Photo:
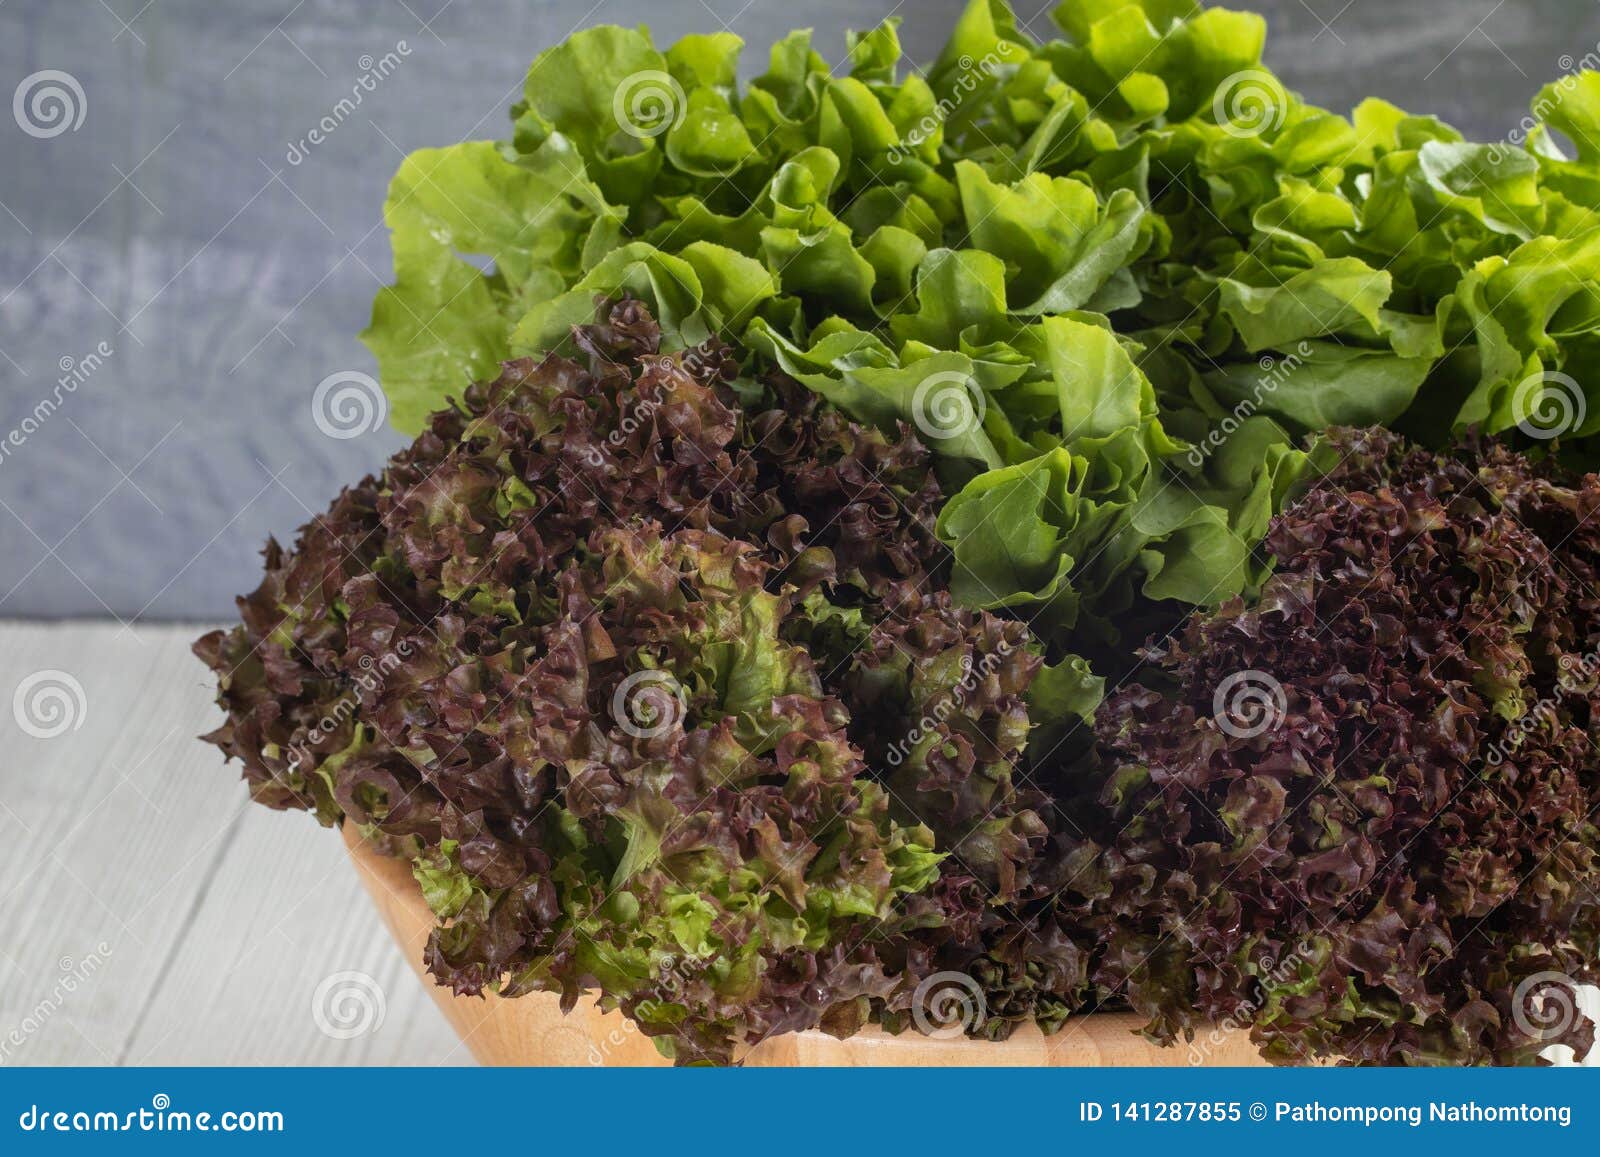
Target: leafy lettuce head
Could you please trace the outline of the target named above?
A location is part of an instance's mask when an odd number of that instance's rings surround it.
[[[1452,582],[1405,572],[1403,611],[1364,619],[1338,640],[1284,636],[1307,579],[1340,590],[1305,513],[1274,522],[1329,457],[1321,436],[1334,427],[1385,425],[1435,447],[1474,430],[1589,470],[1600,421],[1600,75],[1576,72],[1542,91],[1522,144],[1474,145],[1444,123],[1371,99],[1345,117],[1308,104],[1263,66],[1264,21],[1192,0],[1064,0],[1049,41],[1025,33],[1003,0],[973,0],[928,70],[902,68],[897,20],[849,38],[848,60],[833,68],[802,31],[773,44],[763,72],[741,82],[741,40],[725,31],[658,46],[644,30],[589,28],[538,56],[505,140],[422,150],[405,159],[388,192],[396,281],[378,294],[368,331],[396,424],[417,441],[280,549],[235,631],[204,640],[230,719],[217,734],[264,802],[351,818],[410,857],[441,921],[429,963],[458,990],[597,987],[691,1060],[786,1027],[904,1024],[916,977],[948,967],[982,978],[994,1033],[1105,1002],[1132,1002],[1162,1035],[1225,1016],[1261,970],[1253,936],[1299,929],[1283,911],[1317,910],[1335,931],[1308,947],[1308,973],[1273,973],[1255,1031],[1279,1055],[1292,1043],[1363,1059],[1525,1058],[1510,995],[1590,926],[1574,896],[1592,834],[1568,815],[1583,787],[1548,771],[1537,836],[1558,865],[1512,888],[1505,813],[1482,793],[1439,807],[1422,779],[1459,784],[1459,766],[1361,766],[1361,781],[1321,786],[1301,765],[1367,725],[1493,731],[1549,691],[1548,663],[1589,638],[1557,612],[1519,627],[1481,607],[1498,649],[1479,653],[1430,597],[1468,598],[1460,574],[1501,581],[1536,554],[1510,544],[1500,564],[1441,539]],[[1164,682],[1205,699],[1201,651],[1247,660],[1279,646],[1304,678],[1380,660],[1420,681],[1331,690],[1340,714],[1317,725],[1321,686],[1300,688],[1304,724],[1264,776],[1256,752],[1194,727],[1182,704],[1124,694],[1100,720],[1102,764],[1078,773],[1071,724],[1146,657],[1133,644],[1208,608],[1166,652]],[[1427,863],[1395,858],[1402,806],[1441,817]],[[1466,653],[1471,672],[1394,641],[1417,626]],[[1442,945],[1472,956],[1460,920],[1483,918],[1491,946],[1467,964],[1438,965]],[[1491,523],[1537,487],[1488,500]],[[1568,480],[1544,512],[1589,499]],[[595,299],[627,299],[593,324]],[[1396,921],[1420,935],[1394,952]],[[1267,876],[1290,873],[1291,904]]]
[[[819,1024],[851,1029],[917,979],[903,952],[885,948],[908,929],[943,925],[976,888],[995,906],[1020,889],[1017,864],[1038,847],[1044,826],[1010,778],[1030,728],[1026,696],[1042,662],[1025,626],[954,607],[943,589],[942,550],[932,532],[939,491],[917,439],[852,424],[793,383],[736,381],[730,351],[717,344],[666,354],[655,321],[637,301],[621,302],[573,335],[583,359],[517,360],[432,419],[414,443],[305,527],[293,552],[270,545],[263,585],[241,603],[243,623],[196,645],[219,676],[227,723],[209,738],[241,761],[258,800],[349,823],[411,862],[439,923],[426,950],[429,969],[456,992],[558,990],[569,1004],[589,990],[624,1008],[682,1060],[729,1060],[736,1045]]]
[[[735,344],[754,373],[777,366],[863,423],[916,422],[952,499],[941,524],[962,602],[1019,615],[1056,646],[1093,655],[1113,675],[1144,628],[1257,589],[1268,568],[1259,544],[1270,519],[1308,470],[1300,436],[1338,425],[1388,424],[1433,441],[1469,429],[1548,439],[1544,418],[1565,413],[1564,451],[1588,460],[1600,410],[1589,365],[1600,364],[1600,185],[1589,140],[1600,138],[1600,75],[1574,73],[1540,93],[1524,144],[1473,145],[1449,126],[1372,99],[1344,117],[1304,102],[1263,65],[1263,19],[1190,0],[1067,0],[1054,10],[1057,39],[1029,36],[1003,0],[973,0],[926,71],[903,63],[896,19],[850,38],[848,59],[831,66],[800,31],[771,46],[764,72],[741,81],[742,41],[726,31],[658,46],[644,29],[584,29],[534,60],[507,139],[423,150],[405,160],[389,192],[396,283],[379,294],[366,340],[378,357],[396,424],[414,434],[428,413],[511,356],[539,356],[588,319],[594,294],[631,293],[653,308],[669,348],[690,348],[715,334]],[[1580,144],[1568,157],[1556,133]]]
[[[1101,984],[1124,993],[1166,1039],[1216,1023],[1246,1024],[1271,1059],[1292,1064],[1328,1056],[1366,1064],[1529,1064],[1556,1043],[1587,1053],[1595,1026],[1576,1006],[1577,986],[1600,976],[1600,901],[1592,887],[1600,852],[1600,759],[1592,735],[1600,697],[1600,623],[1593,593],[1600,542],[1588,519],[1600,503],[1600,481],[1570,476],[1497,447],[1470,447],[1435,457],[1383,431],[1335,435],[1342,465],[1274,523],[1267,540],[1280,564],[1253,607],[1234,603],[1194,620],[1160,652],[1151,671],[1107,700],[1098,720],[1104,758],[1074,816],[1104,846],[1058,915],[1064,928],[1097,932]]]

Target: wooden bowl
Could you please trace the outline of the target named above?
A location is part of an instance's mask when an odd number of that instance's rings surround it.
[[[623,1013],[602,1011],[596,1003],[585,1001],[563,1016],[556,994],[536,993],[513,999],[457,997],[435,983],[423,968],[423,948],[435,921],[407,865],[379,853],[347,823],[342,830],[356,870],[410,963],[478,1062],[487,1065],[573,1066],[665,1066],[671,1063],[659,1054],[653,1044]],[[769,1038],[740,1055],[744,1065],[765,1067],[826,1066],[983,1066],[1139,1067],[1202,1064],[1209,1066],[1260,1066],[1264,1063],[1243,1030],[1199,1035],[1195,1047],[1158,1047],[1138,1034],[1144,1018],[1131,1014],[1096,1014],[1074,1018],[1049,1038],[1033,1025],[1022,1026],[1006,1041],[938,1039],[910,1030],[896,1037],[873,1025],[843,1041],[816,1030]]]

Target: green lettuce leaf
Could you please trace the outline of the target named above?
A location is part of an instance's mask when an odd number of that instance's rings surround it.
[[[598,296],[636,295],[658,315],[669,349],[715,336],[735,344],[751,377],[779,369],[854,417],[889,429],[905,422],[935,453],[950,501],[942,522],[962,599],[1044,617],[1053,647],[1139,629],[1146,603],[1206,604],[1255,586],[1264,567],[1256,547],[1310,459],[1288,441],[1338,425],[1384,423],[1436,441],[1471,429],[1531,441],[1579,466],[1600,467],[1600,289],[1600,74],[1574,73],[1541,92],[1523,143],[1475,144],[1441,121],[1369,99],[1345,117],[1307,103],[1263,64],[1264,21],[1190,0],[1067,0],[1054,9],[1058,38],[1032,37],[1003,0],[972,0],[927,72],[907,67],[897,20],[849,36],[847,61],[834,69],[800,31],[771,46],[764,74],[740,83],[741,40],[721,31],[658,47],[646,29],[586,28],[534,60],[507,141],[418,152],[400,168],[385,211],[395,247],[395,284],[380,293],[366,334],[403,431],[507,357],[563,348]],[[1572,415],[1569,428],[1529,433],[1528,411]]]

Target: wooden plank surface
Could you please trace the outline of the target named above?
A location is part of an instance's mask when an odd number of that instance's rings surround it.
[[[218,722],[209,674],[187,651],[197,628],[6,624],[0,624],[0,912],[0,1064],[459,1064],[471,1061],[402,958],[356,880],[337,835],[300,813],[280,814],[249,804],[236,768],[194,738]],[[24,680],[42,671],[63,671],[81,684],[83,696],[60,701],[78,722],[50,739],[26,734],[12,712],[12,694]],[[343,973],[365,976],[326,987],[320,1025],[312,1003],[325,979]],[[42,715],[45,731],[61,726],[61,716]]]
[[[0,922],[0,1064],[471,1064],[473,1059],[400,952],[359,882],[339,838],[301,813],[275,813],[248,803],[236,769],[194,738],[218,722],[209,675],[187,650],[200,628],[0,623]],[[26,731],[12,708],[17,688],[31,681],[36,711]]]

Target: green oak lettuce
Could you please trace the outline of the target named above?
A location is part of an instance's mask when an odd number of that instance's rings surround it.
[[[1571,75],[1543,92],[1526,146],[1472,144],[1441,122],[1368,100],[1347,119],[1305,103],[1262,66],[1262,19],[1182,0],[1068,0],[1054,11],[1061,37],[1043,42],[1023,32],[1002,0],[974,0],[927,71],[902,62],[896,20],[851,37],[848,61],[830,66],[800,31],[772,46],[764,72],[741,84],[741,40],[732,34],[692,35],[662,49],[643,30],[592,27],[541,54],[531,67],[509,140],[418,151],[400,167],[387,202],[397,281],[379,295],[366,339],[378,357],[396,425],[405,430],[502,360],[562,346],[601,294],[634,293],[655,311],[670,349],[722,337],[761,367],[777,366],[862,421],[915,421],[937,454],[953,499],[940,527],[957,556],[957,589],[975,606],[1012,608],[1070,646],[1080,630],[1106,637],[1131,598],[1210,605],[1253,588],[1264,571],[1256,550],[1267,519],[1308,465],[1298,437],[1338,424],[1386,423],[1433,437],[1453,430],[1511,431],[1546,399],[1540,382],[1560,372],[1587,398],[1600,387],[1584,354],[1600,347],[1600,156],[1600,75]],[[1250,456],[1192,452],[1221,422],[1244,418]],[[1264,391],[1259,365],[1292,355],[1296,371]],[[1565,448],[1583,455],[1599,406]],[[1568,158],[1551,130],[1579,145]]]

